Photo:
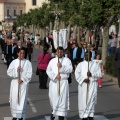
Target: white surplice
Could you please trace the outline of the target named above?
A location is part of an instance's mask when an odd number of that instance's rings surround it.
[[[72,71],[72,66],[71,62],[69,58],[65,58],[65,57],[60,58],[60,62],[62,65],[62,67],[60,69],[60,77],[61,75],[60,84],[60,97],[58,94],[58,80],[55,79],[58,73],[58,68],[57,66],[58,60],[57,56],[56,58],[53,58],[49,63],[46,71],[50,79],[49,88],[49,97],[51,106],[53,111],[52,114],[59,116],[67,116],[67,112],[69,109],[69,88],[68,79],[69,75]]]
[[[87,77],[88,67],[88,63],[85,59],[83,62],[79,63],[75,71],[75,76],[76,80],[78,83],[78,106],[80,119],[81,118],[93,117],[94,115],[94,109],[97,99],[97,79],[102,76],[100,66],[93,61],[90,61],[89,65],[89,69],[92,75],[92,77],[89,77],[90,81],[88,85],[88,95],[87,104],[86,102],[87,84],[84,82],[83,82]]]
[[[10,90],[10,103],[11,113],[13,117],[18,118],[25,118],[26,114],[26,106],[27,102],[28,86],[32,76],[32,66],[30,61],[29,63],[29,61],[25,59],[21,60],[21,71],[20,72],[21,80],[23,81],[20,85],[19,90],[20,102],[18,105],[18,74],[17,69],[19,65],[19,61],[20,61],[19,59],[16,59],[12,61],[7,71],[7,74],[11,77],[12,77],[11,85]]]

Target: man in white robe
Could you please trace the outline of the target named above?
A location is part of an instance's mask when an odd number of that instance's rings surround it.
[[[52,116],[59,116],[59,120],[64,120],[64,117],[67,116],[67,113],[69,109],[69,86],[68,81],[69,75],[72,71],[72,66],[71,62],[69,58],[63,57],[63,47],[59,47],[57,50],[56,55],[57,53],[57,57],[52,59],[49,63],[46,71],[50,79],[49,88],[49,97],[52,110],[51,120],[54,120],[54,117]],[[58,82],[60,79],[60,97],[58,94]],[[58,56],[59,58],[59,64],[58,61]],[[59,74],[58,71],[58,67],[59,69]]]
[[[24,59],[24,57],[25,53],[23,49],[19,49],[17,53],[18,55],[18,59],[13,60],[10,65],[7,71],[7,74],[11,77],[12,77],[11,85],[10,90],[10,103],[11,113],[13,117],[13,119],[11,120],[17,120],[17,117],[19,120],[23,120],[25,118],[26,114],[26,106],[27,102],[28,86],[32,76],[32,67],[31,62],[27,61],[29,60]],[[18,71],[20,70],[20,80],[18,76]],[[20,57],[21,59],[21,66],[20,63]],[[18,90],[19,92],[19,98],[18,95]],[[19,85],[19,90],[18,88]]]
[[[75,71],[75,76],[76,80],[78,83],[78,101],[79,117],[83,120],[94,120],[94,109],[97,99],[97,88],[98,82],[97,84],[97,79],[102,76],[100,66],[95,63],[94,61],[90,61],[89,64],[89,72],[88,69],[88,53],[86,53],[85,56],[85,60],[83,62],[79,63]],[[91,57],[91,53],[89,59],[89,61]]]

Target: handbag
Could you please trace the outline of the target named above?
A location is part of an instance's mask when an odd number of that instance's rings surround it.
[[[36,75],[39,75],[39,69],[37,67],[36,71]]]

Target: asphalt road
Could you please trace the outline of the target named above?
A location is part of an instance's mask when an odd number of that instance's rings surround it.
[[[29,88],[29,92],[27,108],[27,116],[26,120],[45,120],[45,116],[47,120],[47,116],[50,116],[51,112],[51,110],[48,97],[48,88],[47,90],[43,90],[39,89],[38,75],[37,77],[35,74],[35,73],[37,65],[37,57],[40,51],[41,50],[35,49],[34,48],[33,61],[32,59],[33,73],[32,80],[31,80]],[[117,83],[114,82],[108,79],[104,78],[103,83],[103,87],[98,89],[98,101],[96,106],[96,110],[95,114],[96,116],[95,120],[120,120],[120,90],[118,87]],[[0,120],[11,120],[11,116],[9,102],[9,93],[11,78],[8,77],[6,73],[7,68],[5,64],[4,64],[2,60],[0,60]],[[70,86],[70,109],[69,113],[67,117],[67,120],[81,120],[79,119],[78,110],[78,97],[77,83],[74,78],[74,75],[72,75],[72,83]]]

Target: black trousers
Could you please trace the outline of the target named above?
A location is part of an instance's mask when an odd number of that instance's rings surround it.
[[[48,75],[46,74],[46,70],[40,70],[39,68],[39,84],[40,88],[45,89],[47,88],[47,83]]]
[[[12,61],[12,59],[11,55],[7,54],[5,58],[6,58],[7,64],[7,69]]]
[[[120,89],[120,68],[117,68],[117,72],[118,84],[118,85]]]
[[[28,58],[31,63],[31,56],[33,55],[29,54],[28,53]]]

